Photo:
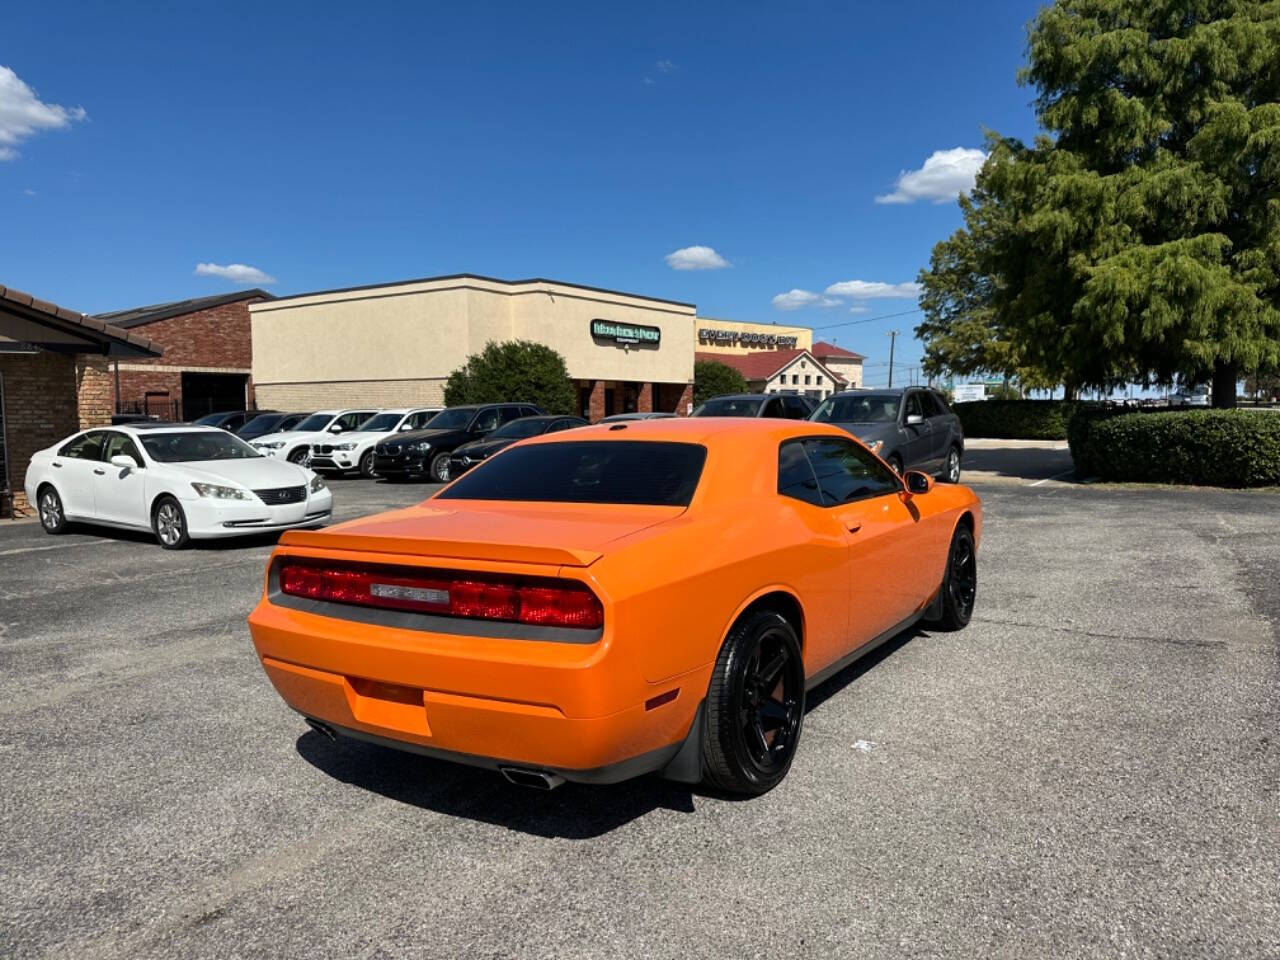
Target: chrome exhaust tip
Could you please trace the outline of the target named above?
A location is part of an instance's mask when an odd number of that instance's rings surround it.
[[[543,791],[550,791],[562,785],[565,781],[563,777],[557,774],[546,771],[506,766],[501,766],[499,770],[506,780],[513,784]]]
[[[332,727],[327,724],[309,717],[304,717],[305,721],[311,729],[333,741],[337,741],[337,736]]]

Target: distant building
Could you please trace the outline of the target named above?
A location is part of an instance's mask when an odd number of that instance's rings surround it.
[[[117,412],[150,414],[165,419],[187,421],[215,412],[255,408],[249,304],[275,299],[261,288],[151,305],[96,315],[97,319],[121,329],[135,331],[163,348],[163,356],[152,359],[121,360],[113,365],[117,386]]]
[[[700,351],[695,354],[695,360],[719,362],[736,369],[746,380],[751,391],[762,393],[799,393],[816,400],[822,400],[846,386],[843,378],[818,360],[812,352],[806,349],[777,349],[741,354],[717,353]]]
[[[843,379],[846,389],[862,388],[864,356],[824,341],[819,341],[812,346],[811,352],[824,366]]]

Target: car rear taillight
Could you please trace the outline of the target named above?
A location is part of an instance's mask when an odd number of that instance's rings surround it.
[[[462,571],[435,570],[420,572],[404,568],[359,567],[285,559],[278,568],[278,586],[283,594],[325,601],[468,618],[516,622],[526,624],[595,629],[603,625],[603,608],[598,598],[586,586],[575,581],[546,578],[505,577]]]

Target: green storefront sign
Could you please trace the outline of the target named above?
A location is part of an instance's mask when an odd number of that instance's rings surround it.
[[[621,344],[644,344],[656,346],[660,341],[661,331],[659,327],[619,323],[595,318],[591,323],[591,334],[593,338]]]

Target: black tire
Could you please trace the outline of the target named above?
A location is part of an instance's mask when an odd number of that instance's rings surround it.
[[[761,611],[743,618],[734,626],[720,651],[707,695],[706,721],[703,748],[705,782],[726,791],[751,796],[763,794],[778,784],[787,774],[799,742],[804,719],[805,675],[799,640],[789,621],[774,611]]]
[[[976,600],[977,584],[976,552],[972,533],[964,523],[960,523],[953,534],[940,595],[942,613],[937,623],[943,630],[959,630],[967,626],[972,616]]]
[[[886,462],[890,467],[898,476],[902,476],[903,472],[903,463],[901,458],[896,454],[892,454],[886,458]]]
[[[179,550],[188,547],[190,540],[185,513],[176,498],[166,495],[157,500],[152,513],[152,528],[161,547],[168,550]]]
[[[445,483],[449,482],[451,473],[449,463],[450,453],[446,452],[435,453],[430,462],[429,473],[433,482],[441,483]]]
[[[952,445],[949,451],[941,473],[937,478],[940,482],[953,483],[959,483],[961,472],[961,464],[962,456],[958,445]]]
[[[358,465],[359,474],[364,478],[369,479],[375,478],[376,474],[374,470],[374,452],[370,449],[361,458]]]
[[[46,484],[39,491],[37,495],[37,507],[41,524],[46,533],[53,535],[60,535],[67,532],[69,526],[60,496],[53,486]]]
[[[289,452],[287,459],[290,463],[301,465],[305,463],[309,458],[309,446],[300,446]]]

